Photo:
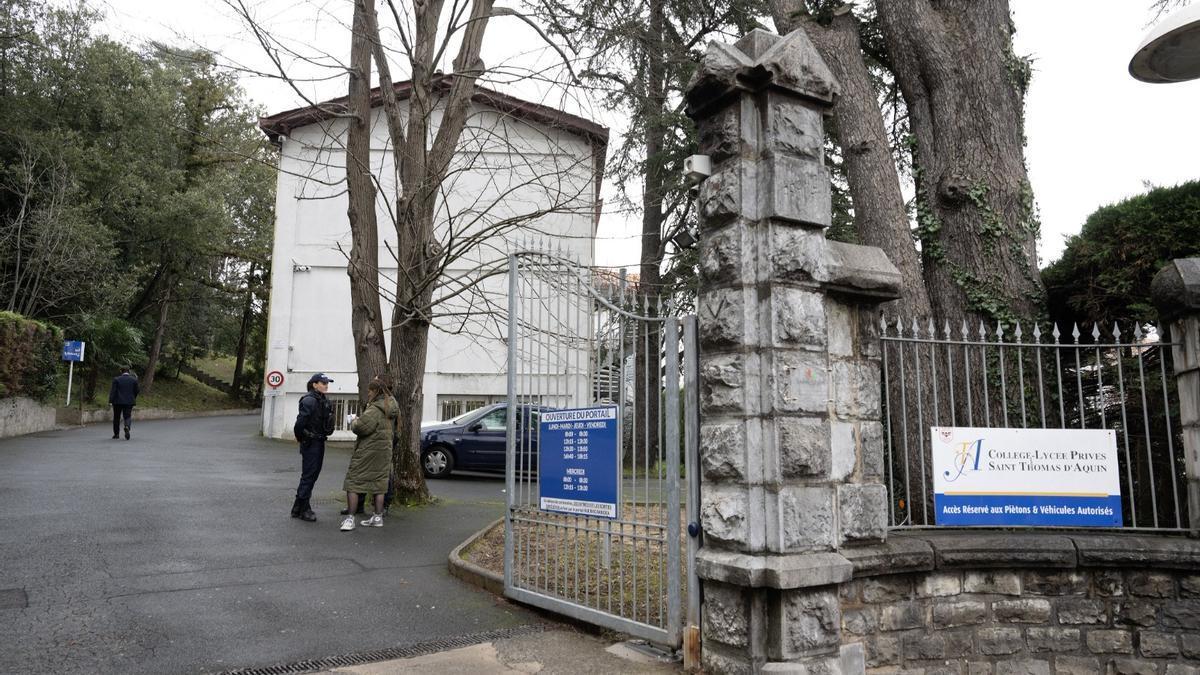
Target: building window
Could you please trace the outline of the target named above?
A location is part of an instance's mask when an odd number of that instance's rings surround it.
[[[448,394],[438,396],[438,412],[440,420],[449,420],[465,413],[490,405],[498,403],[506,403],[508,399],[507,395],[460,395]],[[540,405],[542,397],[535,395],[520,396],[520,402]]]
[[[334,427],[335,431],[349,431],[349,426],[346,422],[346,416],[351,413],[356,415],[360,413],[361,407],[357,397],[349,396],[328,396],[329,400],[333,407]]]
[[[449,420],[463,414],[483,407],[488,405],[506,400],[506,396],[472,395],[438,395],[438,402],[439,420]]]

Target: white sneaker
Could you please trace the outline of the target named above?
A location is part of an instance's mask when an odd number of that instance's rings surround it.
[[[368,518],[360,521],[360,524],[365,527],[383,527],[383,519],[381,514],[375,514]]]
[[[355,529],[355,525],[353,516],[348,516],[343,519],[340,528],[341,531],[351,531]]]

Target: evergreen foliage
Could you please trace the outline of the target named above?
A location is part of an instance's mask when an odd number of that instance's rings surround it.
[[[74,340],[116,321],[140,336],[138,358],[119,358],[147,366],[148,386],[158,364],[176,365],[211,351],[234,353],[242,333],[262,335],[254,327],[265,322],[269,250],[273,224],[274,152],[256,128],[258,111],[248,104],[233,75],[218,68],[211,53],[153,44],[132,48],[94,32],[101,15],[94,4],[49,5],[32,0],[11,0],[0,5],[0,308],[61,325]],[[245,345],[249,353],[262,353],[261,340]],[[251,306],[253,322],[242,321],[245,306]]]
[[[29,319],[18,314],[0,311],[0,397],[24,396],[43,401],[53,394],[57,385],[59,360],[62,346],[62,333],[60,329],[47,323]]]
[[[1200,184],[1200,179],[1172,187],[1156,188],[1148,192],[1099,209],[1089,216],[1079,234],[1069,237],[1062,257],[1042,271],[1051,318],[1066,323],[1082,318],[1109,327],[1115,321],[1153,322],[1157,314],[1150,297],[1150,283],[1155,274],[1172,259],[1200,255]]]

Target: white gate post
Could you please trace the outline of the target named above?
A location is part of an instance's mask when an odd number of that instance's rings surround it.
[[[1180,406],[1180,418],[1185,460],[1185,490],[1192,536],[1200,536],[1200,257],[1173,260],[1154,277],[1152,284],[1152,295],[1161,317],[1160,327],[1168,328],[1170,341],[1176,345],[1172,348],[1173,366]]]

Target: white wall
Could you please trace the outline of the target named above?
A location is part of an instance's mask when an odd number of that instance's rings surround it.
[[[332,377],[331,395],[355,396],[358,388],[350,323],[349,279],[345,271],[350,242],[345,185],[344,121],[332,120],[296,129],[282,142],[277,197],[266,371],[279,370],[286,378],[277,397],[269,397],[263,407],[263,434],[288,439],[307,378],[316,371]],[[439,292],[446,294],[459,289],[463,272],[502,265],[512,247],[533,239],[552,242],[584,265],[592,264],[595,204],[593,147],[582,137],[511,118],[476,106],[442,192],[437,238],[457,255]],[[488,278],[475,289],[440,304],[428,344],[423,419],[436,419],[438,394],[501,395],[505,394],[507,277]],[[390,208],[396,183],[383,113],[376,108],[372,129],[372,166],[381,191],[377,206],[380,235],[381,287],[388,288],[395,284],[396,262],[387,247],[397,241]],[[498,221],[549,211],[500,236],[480,237],[469,246],[462,243],[496,227]],[[390,320],[391,304],[385,296],[381,301],[385,330]]]

